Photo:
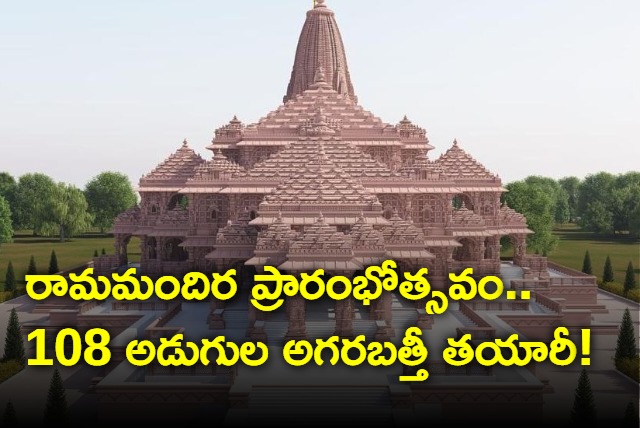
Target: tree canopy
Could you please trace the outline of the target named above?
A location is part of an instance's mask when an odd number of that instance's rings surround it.
[[[9,205],[5,199],[0,195],[0,244],[3,243],[10,242],[13,236],[12,217]]]
[[[640,172],[631,172],[615,176],[605,171],[587,176],[580,184],[578,194],[578,210],[580,217],[579,223],[584,229],[598,233],[612,233],[628,231],[640,237]]]
[[[69,422],[69,413],[66,398],[66,391],[58,369],[56,367],[51,379],[47,397],[44,419],[45,425],[50,426],[62,426]]]
[[[589,377],[587,371],[583,368],[579,377],[578,385],[575,391],[573,407],[571,411],[571,420],[574,425],[579,426],[597,426],[596,415],[595,400],[593,394]]]
[[[134,206],[137,202],[137,197],[131,184],[127,176],[123,174],[115,172],[103,172],[92,179],[86,186],[84,191],[89,207],[89,212],[95,216],[94,221],[94,225],[103,231],[111,227],[116,216]]]
[[[559,185],[563,190],[567,197],[567,204],[569,212],[569,221],[574,222],[578,214],[578,205],[579,193],[580,179],[572,176],[573,177],[565,177],[557,181]]]
[[[59,236],[61,242],[64,242],[67,238],[75,235],[90,228],[92,223],[93,217],[88,211],[88,205],[82,191],[74,186],[60,183],[55,186],[49,199],[49,212],[47,218],[42,227],[43,234],[51,236],[55,235]]]
[[[510,183],[505,186],[509,190],[503,197],[509,206],[524,215],[527,219],[528,227],[536,233],[528,236],[528,247],[533,250],[542,253],[547,253],[553,250],[557,244],[557,239],[552,233],[555,222],[555,218],[558,204],[556,190],[547,179],[540,177],[528,177],[527,179]]]
[[[26,361],[24,344],[22,335],[20,329],[19,319],[15,308],[11,308],[9,321],[7,325],[6,332],[4,350],[2,361],[17,360],[20,364],[24,365]]]
[[[56,186],[55,182],[47,175],[40,173],[32,173],[23,175],[19,178],[12,203],[13,223],[15,229],[30,229],[36,234],[40,234],[48,220],[50,201],[51,196]]]
[[[0,172],[0,196],[4,197],[7,201],[11,201],[16,188],[17,184],[13,176],[6,172]]]

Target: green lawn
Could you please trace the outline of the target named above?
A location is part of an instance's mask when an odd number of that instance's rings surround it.
[[[0,284],[4,285],[7,262],[12,261],[17,281],[23,283],[30,259],[33,254],[38,273],[47,274],[51,252],[55,249],[59,268],[63,270],[77,266],[91,260],[96,250],[100,254],[103,247],[107,254],[114,254],[114,238],[109,236],[97,234],[88,234],[81,237],[74,238],[62,243],[56,238],[36,237],[26,234],[18,234],[14,236],[13,243],[0,244]],[[129,258],[132,262],[139,261],[140,254],[139,241],[136,237],[132,239],[128,246]]]
[[[554,232],[560,239],[557,247],[549,256],[549,260],[581,271],[585,252],[589,251],[594,275],[601,281],[605,262],[607,255],[611,258],[612,265],[614,270],[615,282],[623,284],[628,263],[632,261],[636,275],[636,283],[639,279],[640,265],[640,240],[630,238],[624,235],[612,236],[599,236],[589,232],[583,232],[576,225],[570,224],[568,225],[558,225]]]

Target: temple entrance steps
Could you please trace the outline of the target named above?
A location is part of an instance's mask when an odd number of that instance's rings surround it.
[[[225,309],[224,311],[223,318],[225,322],[228,329],[242,329],[246,330],[248,328],[249,322],[247,314],[247,310],[238,309],[234,308],[235,309]]]
[[[390,391],[387,386],[341,386],[330,385],[326,386],[254,386],[251,390],[249,397],[249,422],[286,422],[299,421],[307,423],[313,421],[314,427],[318,421],[334,422],[338,421],[342,422],[351,421],[361,424],[367,421],[376,422],[376,426],[393,426],[393,420]]]
[[[502,262],[500,269],[500,276],[506,289],[511,289],[511,280],[516,279],[522,279],[524,276],[524,272],[522,268],[510,262]]]
[[[455,317],[456,319],[462,323],[464,327],[477,327],[476,323],[475,323],[468,317],[458,310],[454,311],[450,311]]]

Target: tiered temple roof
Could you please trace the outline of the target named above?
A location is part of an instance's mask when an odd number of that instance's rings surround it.
[[[181,147],[149,173],[141,178],[140,183],[142,192],[146,186],[157,184],[171,184],[182,185],[195,174],[196,168],[205,162],[203,158],[188,146],[187,140],[184,140]],[[145,191],[152,191],[150,188]]]
[[[298,163],[297,172],[293,174],[276,187],[273,191],[264,198],[259,210],[260,217],[254,220],[251,224],[270,224],[276,213],[284,218],[287,223],[307,225],[314,223],[318,212],[323,210],[327,215],[326,222],[332,224],[354,224],[359,213],[365,212],[369,221],[376,221],[381,224],[386,223],[380,216],[382,212],[382,207],[376,196],[368,191],[354,178],[330,160],[324,150],[324,146],[309,146],[316,153],[312,156],[305,157],[305,161]],[[308,150],[306,154],[311,155]]]
[[[477,180],[496,179],[497,177],[461,148],[456,140],[454,139],[453,146],[444,153],[440,157],[436,162],[443,167],[446,173],[452,178],[466,180]]]
[[[382,229],[388,257],[399,260],[404,259],[424,259],[435,258],[435,256],[426,250],[425,238],[423,231],[414,225],[412,221],[402,219],[396,210],[389,220],[390,224]]]
[[[453,211],[451,222],[453,236],[458,237],[468,237],[470,236],[485,237],[494,235],[488,231],[483,218],[471,210],[467,209],[464,204],[460,208]]]
[[[242,262],[253,266],[283,264],[298,271],[321,265],[330,270],[347,270],[378,263],[387,258],[409,261],[435,258],[429,249],[445,259],[453,248],[462,246],[463,238],[483,239],[490,236],[528,233],[525,218],[504,206],[498,214],[497,200],[503,190],[500,179],[460,148],[457,142],[434,162],[429,157],[430,146],[425,130],[405,117],[394,125],[385,122],[359,105],[352,87],[341,39],[333,14],[321,0],[308,14],[299,42],[293,70],[284,103],[256,123],[245,125],[236,117],[217,130],[210,146],[214,158],[206,162],[188,146],[187,142],[139,182],[146,212],[134,211],[117,218],[114,232],[142,236],[177,237],[190,254],[189,263],[202,258],[220,260],[223,264]],[[470,201],[477,201],[475,209],[452,210],[450,199],[465,194]],[[189,202],[188,210],[173,208],[178,197],[186,197]],[[383,206],[397,210],[389,220],[383,214]]]
[[[229,221],[229,224],[219,231],[216,238],[216,249],[205,257],[208,259],[241,259],[246,260],[252,257],[257,242],[258,234],[258,230],[250,224],[250,214],[246,209],[235,222]]]
[[[288,271],[312,271],[318,269],[324,269],[329,272],[344,271],[354,271],[363,267],[353,261],[354,255],[352,248],[352,237],[342,232],[338,232],[335,226],[331,226],[325,222],[324,217],[321,212],[314,224],[306,228],[303,234],[292,242],[291,242],[287,256],[287,261],[279,267]]]
[[[218,180],[224,178],[228,178],[235,173],[243,172],[245,169],[236,163],[231,161],[226,158],[220,149],[215,151],[213,159],[210,160],[196,167],[194,176],[188,180],[191,182],[202,182]]]

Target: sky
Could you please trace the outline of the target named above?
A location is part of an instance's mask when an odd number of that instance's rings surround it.
[[[207,160],[212,154],[205,149],[216,130],[236,115],[246,123],[255,122],[280,105],[289,80],[297,41],[312,0],[230,1],[195,0],[23,1],[0,0],[0,169],[16,177],[29,172],[42,172],[57,180],[81,187],[102,171],[119,171],[129,176],[133,184],[180,146],[184,139]],[[335,12],[345,45],[352,80],[361,105],[389,123],[395,124],[405,115],[425,129],[434,149],[429,155],[433,160],[450,147],[453,139],[506,183],[534,175],[558,178],[606,171],[616,174],[640,169],[640,25],[640,0],[558,0],[522,1],[505,0],[427,1],[327,0],[326,4]]]

